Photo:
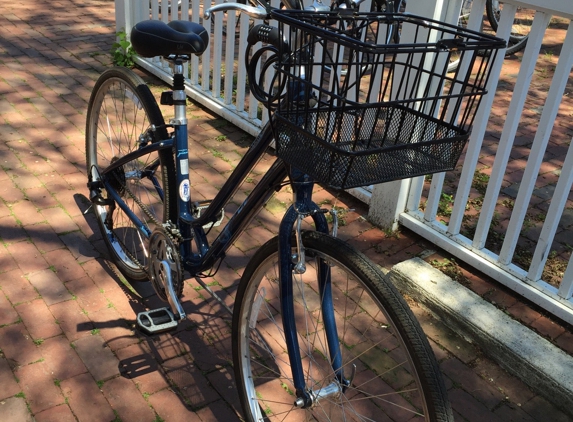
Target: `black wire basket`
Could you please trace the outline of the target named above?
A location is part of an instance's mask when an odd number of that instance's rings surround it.
[[[506,45],[503,40],[459,27],[405,14],[350,13],[325,13],[275,10],[271,16],[278,21],[282,39],[286,41],[273,58],[276,70],[267,106],[272,113],[271,121],[276,141],[277,155],[287,163],[308,174],[324,185],[339,189],[344,189],[450,170],[455,167],[469,137],[469,132],[498,49]],[[451,70],[454,59],[457,63],[456,71]]]

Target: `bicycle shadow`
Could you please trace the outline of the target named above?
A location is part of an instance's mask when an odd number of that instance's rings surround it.
[[[151,395],[166,389],[174,393],[186,408],[193,411],[209,406],[215,415],[240,414],[240,405],[236,391],[232,366],[231,325],[231,315],[217,300],[204,296],[204,289],[192,285],[186,280],[181,304],[189,318],[181,322],[174,331],[149,336],[136,329],[135,320],[122,318],[81,323],[76,326],[78,331],[98,331],[119,360],[118,369],[120,376],[134,381],[142,393]],[[99,235],[99,227],[89,207],[89,201],[83,194],[75,194],[74,198],[86,221],[94,234],[88,237],[89,242],[98,243],[99,258],[95,258],[107,275],[115,281],[122,291],[129,306],[135,315],[142,311],[169,306],[160,300],[149,282],[129,283],[109,260],[106,247]],[[225,302],[230,305],[236,288],[217,289]],[[135,337],[125,334],[110,336],[118,328],[133,329]]]

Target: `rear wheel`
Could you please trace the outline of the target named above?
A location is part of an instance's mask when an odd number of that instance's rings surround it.
[[[535,13],[535,9],[529,9],[521,7],[517,7],[517,9],[507,46],[506,55],[515,53],[525,48],[532,24]],[[498,0],[488,0],[486,3],[486,13],[490,24],[494,32],[497,31],[501,14],[501,10],[503,9],[503,3]]]
[[[244,271],[237,294],[233,319],[233,351],[235,374],[241,401],[247,421],[367,421],[404,420],[452,421],[453,417],[440,371],[424,333],[402,297],[367,258],[342,241],[316,232],[303,232],[303,239],[306,255],[306,273],[293,275],[294,307],[297,334],[306,386],[313,398],[312,406],[305,409],[295,406],[296,395],[285,340],[279,296],[278,238],[274,238],[259,249]],[[332,350],[328,345],[325,329],[329,306],[333,306],[336,333]],[[331,293],[320,296],[318,279],[330,278]],[[335,373],[335,369],[342,369],[343,378],[351,384],[346,386]],[[338,357],[340,366],[333,364]]]
[[[86,132],[86,158],[89,181],[99,183],[100,197],[93,206],[99,227],[112,259],[124,276],[133,281],[148,280],[147,270],[149,263],[149,237],[156,226],[169,220],[175,210],[170,209],[169,204],[174,204],[169,187],[175,171],[173,157],[171,151],[152,152],[126,162],[112,171],[105,173],[105,169],[128,154],[154,142],[167,138],[163,117],[149,89],[140,78],[128,69],[114,68],[103,73],[96,83],[89,102]],[[142,224],[136,224],[114,199],[121,200]],[[116,199],[104,186],[104,182],[116,195]]]

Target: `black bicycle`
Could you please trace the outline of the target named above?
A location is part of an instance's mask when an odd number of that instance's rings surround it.
[[[519,6],[517,8],[507,45],[505,56],[511,55],[524,49],[527,43],[528,37],[531,30],[535,10]],[[481,30],[485,33],[494,34],[497,32],[502,9],[504,4],[498,0],[487,0],[486,3],[485,13],[482,20]],[[373,9],[382,12],[404,12],[406,7],[407,0],[373,0]],[[473,0],[463,0],[461,6],[458,22],[458,26],[467,28],[471,11]],[[459,57],[453,54],[447,71],[452,72],[456,70],[459,63]],[[388,42],[400,43],[400,28],[395,27]]]
[[[132,46],[142,57],[164,56],[174,67],[173,90],[162,94],[161,103],[175,107],[174,119],[166,123],[148,87],[132,71],[117,67],[104,72],[96,83],[89,103],[86,132],[88,185],[97,220],[113,261],[129,281],[151,281],[157,295],[170,306],[140,313],[136,323],[150,335],[170,329],[186,317],[181,301],[185,271],[197,279],[214,274],[230,246],[270,197],[285,185],[292,187],[294,200],[280,223],[279,235],[258,249],[242,274],[233,311],[233,355],[236,380],[245,418],[250,421],[277,420],[402,420],[453,421],[440,370],[424,333],[403,298],[377,267],[362,254],[336,237],[337,213],[320,208],[312,199],[314,181],[342,189],[452,169],[462,152],[497,49],[505,45],[501,40],[422,18],[397,14],[372,14],[340,9],[326,12],[272,9],[262,2],[257,7],[225,2],[208,10],[206,14],[235,9],[259,19],[273,19],[278,26],[259,25],[250,30],[248,50],[262,40],[267,46],[247,55],[252,89],[270,112],[270,119],[215,198],[206,202],[195,201],[191,192],[183,66],[192,54],[199,55],[208,47],[209,36],[201,25],[185,21],[146,21],[136,24],[131,33]],[[276,161],[216,236],[209,231],[222,222],[222,210],[273,140],[276,145]],[[448,56],[462,48],[471,74],[447,76]],[[411,45],[387,45],[384,41],[395,24],[418,35]],[[301,230],[303,219],[312,219],[315,231]],[[334,222],[331,232],[325,214],[330,212]],[[493,53],[485,57],[475,53],[486,49]]]

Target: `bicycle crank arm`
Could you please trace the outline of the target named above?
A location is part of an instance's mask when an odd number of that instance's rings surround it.
[[[148,335],[153,335],[168,331],[175,329],[180,321],[187,317],[176,294],[172,279],[170,264],[163,259],[159,264],[162,275],[161,280],[161,285],[164,289],[167,300],[172,310],[167,307],[141,312],[137,316],[136,322],[139,328]]]
[[[171,274],[171,269],[169,263],[164,260],[159,263],[162,267],[162,271],[164,275],[163,279],[161,280],[164,285],[166,295],[171,308],[174,315],[175,319],[179,321],[185,319],[186,315],[178,298],[174,288],[172,279]]]

